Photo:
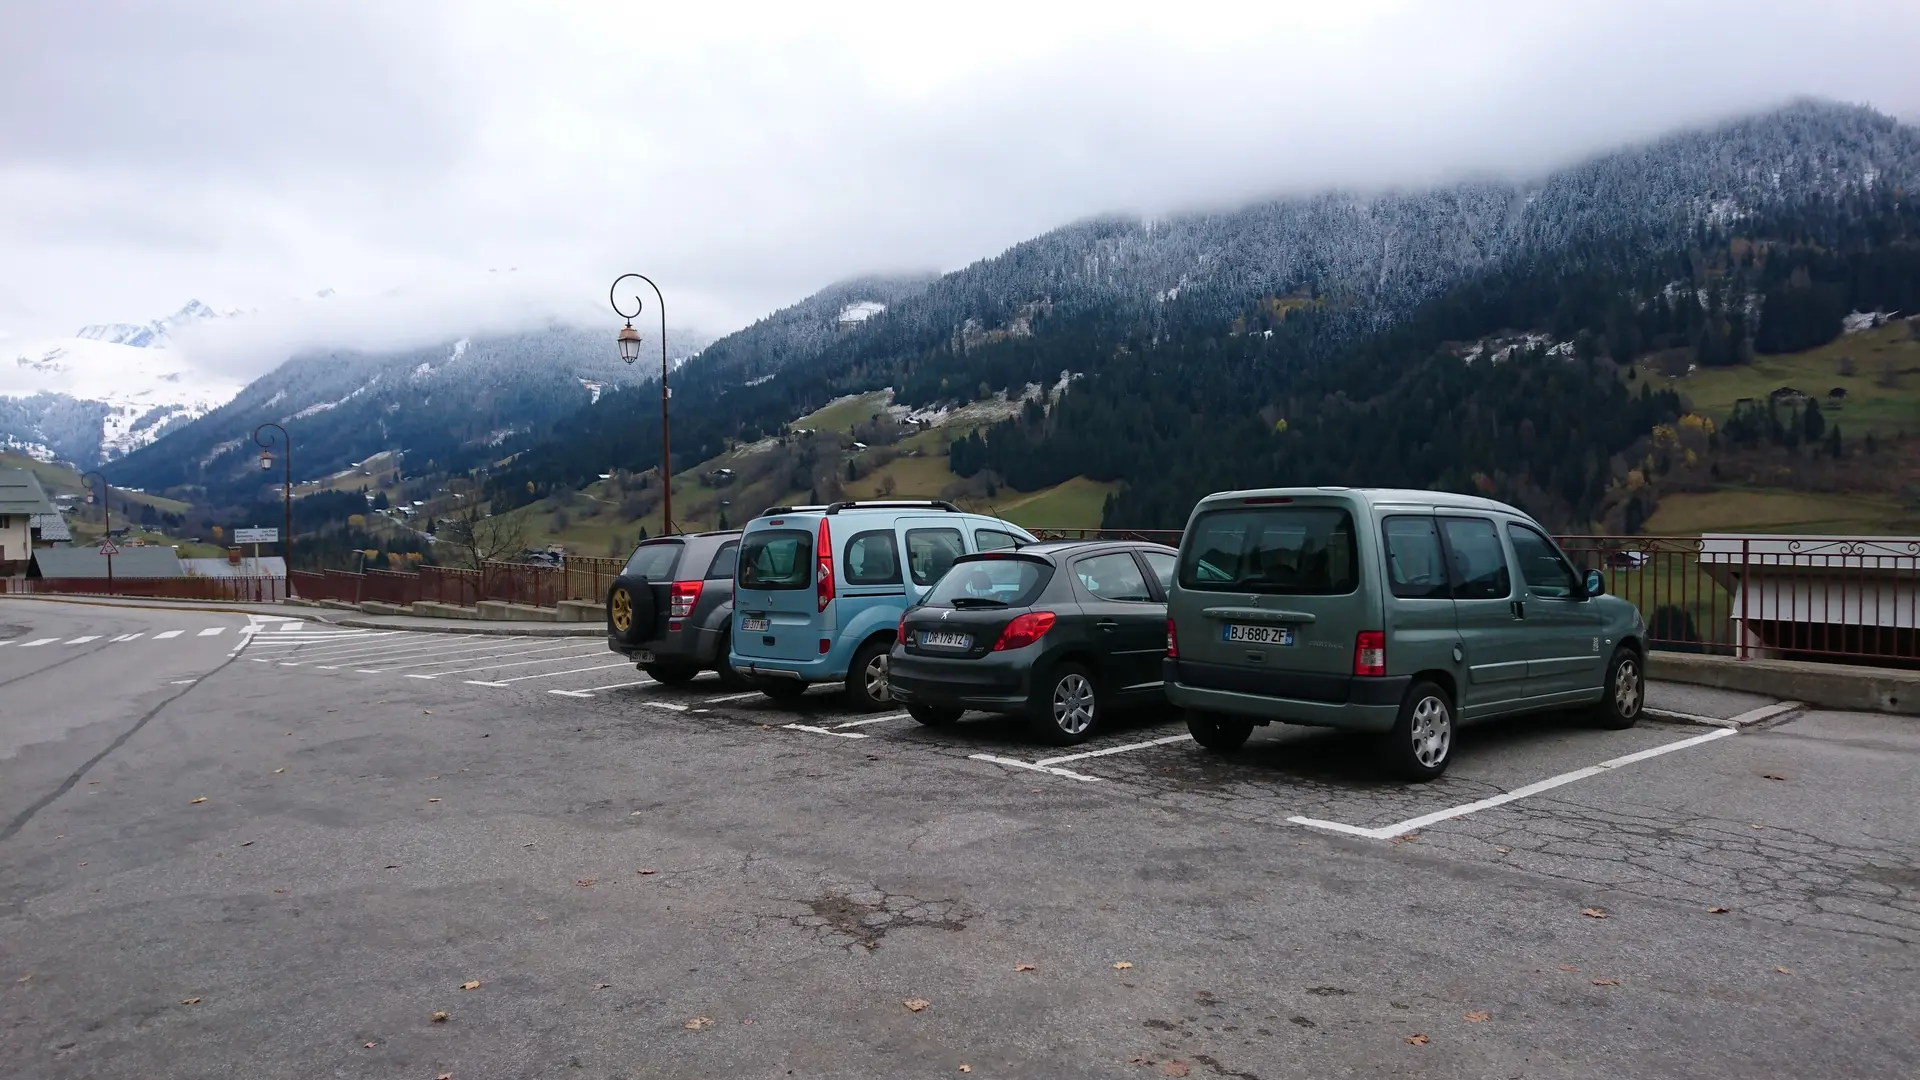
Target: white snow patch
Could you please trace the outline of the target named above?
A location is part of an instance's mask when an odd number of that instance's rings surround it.
[[[765,375],[748,380],[743,384],[750,387],[764,384],[775,378],[777,373],[770,373]]]
[[[857,301],[843,306],[836,320],[840,326],[844,327],[857,325],[886,310],[887,305],[877,301]]]
[[[578,382],[590,392],[590,405],[598,402],[607,384],[603,382],[581,378],[577,378]]]
[[[1853,334],[1879,327],[1899,316],[1897,312],[1883,312],[1878,310],[1870,312],[1853,311],[1843,317],[1843,333]]]

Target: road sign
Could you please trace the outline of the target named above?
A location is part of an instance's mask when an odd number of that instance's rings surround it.
[[[232,540],[235,544],[253,544],[278,542],[279,536],[279,528],[238,528],[233,531]]]
[[[99,543],[98,552],[104,556],[111,556],[119,554],[119,548],[109,539],[104,539]]]

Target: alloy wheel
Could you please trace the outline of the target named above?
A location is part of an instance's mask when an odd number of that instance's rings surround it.
[[[1451,740],[1451,714],[1446,702],[1436,696],[1430,695],[1421,699],[1414,711],[1410,727],[1414,757],[1424,768],[1433,769],[1446,760]]]
[[[616,631],[626,633],[632,626],[633,617],[631,596],[624,587],[614,590],[610,603],[610,614],[612,623]]]
[[[1095,719],[1096,703],[1092,685],[1086,677],[1073,671],[1056,682],[1052,698],[1052,717],[1060,730],[1071,735],[1080,735],[1091,727]]]
[[[883,651],[875,655],[869,662],[863,674],[865,687],[868,696],[877,702],[891,702],[889,683],[889,671],[890,659],[887,653]]]

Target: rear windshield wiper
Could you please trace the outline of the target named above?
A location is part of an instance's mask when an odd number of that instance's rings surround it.
[[[969,608],[1005,608],[1010,606],[1007,602],[993,598],[983,597],[955,597],[950,602],[956,609]]]

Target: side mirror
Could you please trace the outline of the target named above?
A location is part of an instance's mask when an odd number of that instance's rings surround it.
[[[1595,597],[1605,595],[1606,589],[1605,577],[1598,569],[1588,571],[1585,581],[1586,594],[1590,597]]]

